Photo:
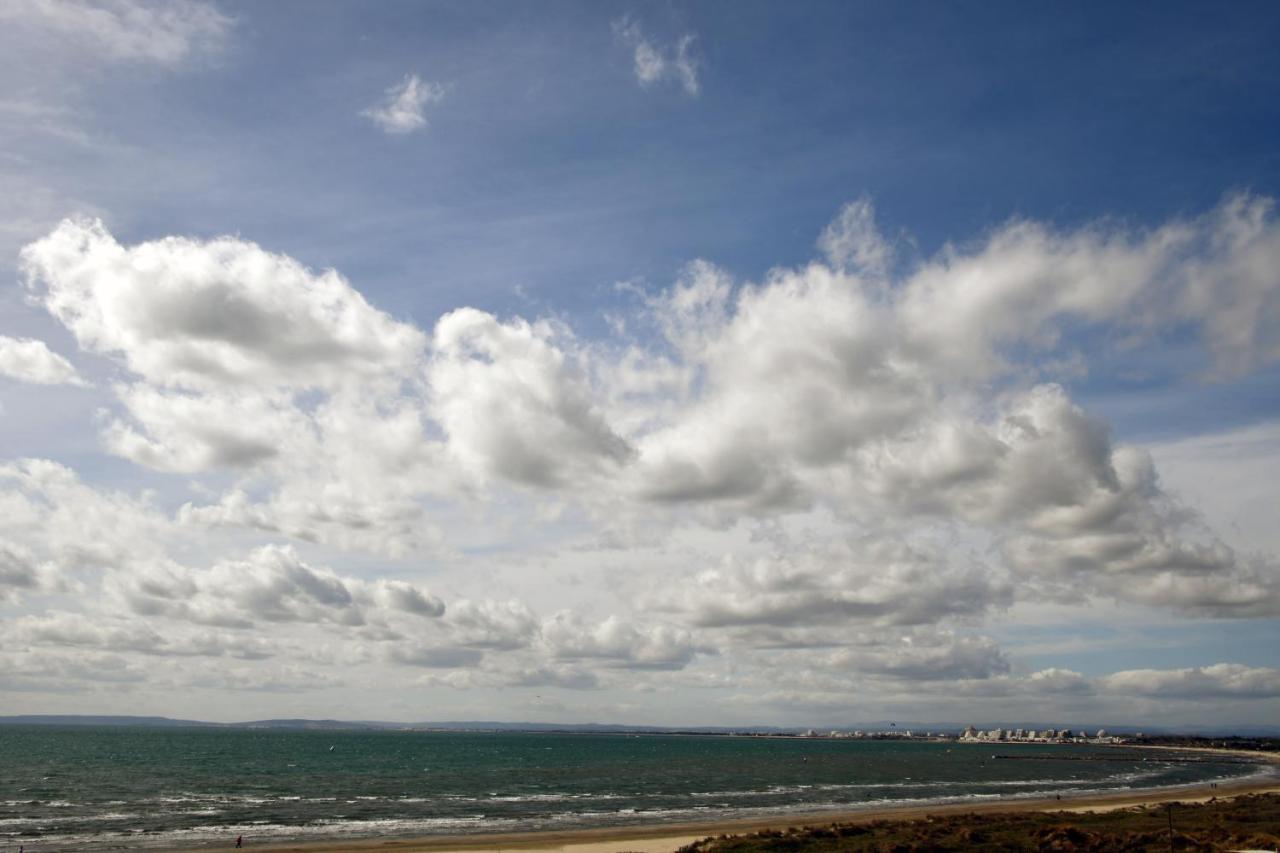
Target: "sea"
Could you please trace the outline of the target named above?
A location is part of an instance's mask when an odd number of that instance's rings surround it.
[[[1184,785],[1274,772],[1272,766],[1226,756],[1080,745],[961,744],[944,742],[727,736],[405,731],[319,731],[262,729],[0,726],[0,850],[38,851],[224,847],[242,835],[247,843],[547,830],[664,822],[681,823],[927,803],[988,801]]]

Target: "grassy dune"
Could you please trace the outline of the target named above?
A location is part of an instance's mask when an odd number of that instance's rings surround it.
[[[681,848],[680,853],[755,853],[759,851],[796,851],[800,853],[831,851],[926,851],[982,850],[987,851],[1159,851],[1172,849],[1183,851],[1280,850],[1280,794],[1270,793],[1197,804],[1154,805],[1099,813],[1053,812],[1021,812],[953,815],[909,820],[885,820],[785,830],[770,830],[749,834],[708,838]]]

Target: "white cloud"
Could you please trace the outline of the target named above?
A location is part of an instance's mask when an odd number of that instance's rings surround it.
[[[195,0],[168,0],[164,3],[135,0],[10,0],[0,6],[0,20],[62,39],[79,50],[81,55],[97,55],[109,60],[147,62],[174,66],[202,52],[217,50],[235,23],[212,4]]]
[[[540,634],[540,624],[535,614],[521,601],[514,599],[503,601],[484,600],[474,601],[463,599],[454,603],[449,609],[447,621],[454,635],[462,645],[473,648],[507,650],[525,648],[531,645]]]
[[[17,620],[9,630],[19,643],[41,646],[66,647],[122,653],[137,653],[145,655],[187,657],[229,657],[252,660],[270,657],[274,652],[272,644],[261,639],[208,632],[184,632],[168,629],[163,634],[151,626],[134,620],[113,620],[106,618],[89,622],[79,613],[56,612],[38,616],[28,616]]]
[[[480,663],[484,656],[482,652],[474,649],[446,646],[414,645],[395,645],[390,648],[389,657],[395,663],[432,669],[449,669],[473,667]]]
[[[17,593],[33,591],[41,586],[41,572],[30,554],[22,546],[0,540],[0,603],[16,597]]]
[[[95,652],[80,649],[64,650],[39,649],[12,653],[0,653],[0,687],[9,692],[75,693],[106,686],[125,688],[144,683],[148,676],[148,669],[144,664],[116,654]]]
[[[128,248],[118,244],[100,221],[66,220],[52,233],[22,250],[22,264],[31,294],[72,331],[83,350],[122,357],[132,371],[157,386],[189,388],[329,388],[339,383],[366,380],[407,369],[418,357],[425,340],[419,331],[376,310],[336,272],[313,273],[291,258],[266,252],[255,244],[227,237],[205,242],[173,237]]]
[[[288,533],[301,538],[399,555],[435,537],[412,498],[450,481],[437,464],[437,441],[430,438],[421,394],[405,392],[420,386],[427,336],[374,308],[336,272],[314,273],[295,261],[234,238],[201,241],[173,238],[124,248],[97,221],[68,221],[22,252],[28,287],[73,333],[83,349],[119,358],[134,376],[113,386],[124,412],[103,418],[103,438],[108,450],[152,469],[188,473],[225,469],[271,473],[282,485],[265,506],[250,506],[233,491],[212,507],[190,507],[183,520],[211,524],[235,524]]]
[[[433,356],[428,373],[433,399],[433,412],[449,438],[449,448],[465,469],[482,478],[494,474],[539,487],[563,484],[627,461],[632,451],[595,409],[585,376],[576,367],[569,340],[549,322],[501,321],[475,309],[460,309],[442,317],[435,328]]]
[[[508,674],[504,680],[507,685],[521,687],[553,687],[576,690],[593,689],[599,686],[599,680],[594,673],[578,668],[560,665],[553,665],[518,671]]]
[[[162,390],[140,383],[130,386],[116,386],[117,395],[133,419],[144,427],[142,432],[124,420],[111,419],[104,432],[104,443],[111,452],[153,469],[176,472],[193,472],[217,468],[236,468],[250,466],[275,456],[290,439],[309,430],[308,420],[278,396],[225,393],[195,394]]]
[[[888,273],[893,259],[893,249],[876,226],[874,208],[870,199],[864,197],[843,207],[835,220],[824,229],[817,244],[826,256],[832,267],[877,279],[885,277]]]
[[[852,696],[881,693],[889,695],[904,688],[924,694],[962,689],[961,685],[973,683],[988,691],[1004,691],[1016,680],[1011,676],[1012,664],[998,644],[988,637],[966,635],[926,626],[906,629],[849,632],[832,648],[780,648],[743,655],[739,649],[728,652],[735,664],[735,687],[801,693],[810,696],[842,697],[848,707]]]
[[[1107,690],[1119,693],[1161,698],[1205,700],[1274,698],[1280,695],[1280,670],[1227,663],[1220,663],[1209,666],[1169,670],[1140,669],[1116,672],[1099,680]]]
[[[1093,692],[1093,687],[1089,680],[1079,672],[1062,668],[1050,668],[1035,672],[1028,676],[1025,682],[1031,692],[1039,694],[1087,694]]]
[[[100,424],[109,451],[154,470],[191,475],[187,490],[167,477],[165,499],[93,489],[60,464],[28,460],[0,465],[0,597],[50,611],[22,622],[21,636],[35,655],[72,649],[172,663],[189,654],[209,659],[234,687],[265,690],[358,672],[374,679],[415,667],[418,684],[489,691],[512,688],[630,691],[684,684],[749,689],[831,703],[857,689],[895,697],[917,684],[925,694],[1120,702],[1220,689],[1230,698],[1269,694],[1265,675],[1215,669],[1089,678],[1062,668],[1021,676],[1018,658],[974,632],[1008,605],[1050,601],[1072,608],[1104,600],[1204,617],[1260,618],[1280,613],[1280,571],[1273,556],[1234,549],[1163,484],[1147,451],[1126,445],[1042,373],[1067,354],[1060,329],[1082,323],[1122,333],[1128,346],[1148,346],[1171,328],[1201,337],[1208,374],[1226,376],[1276,360],[1268,313],[1278,285],[1266,272],[1277,229],[1268,201],[1231,199],[1211,214],[1139,233],[1102,223],[1067,234],[1024,221],[910,266],[879,233],[869,201],[848,205],[819,241],[828,258],[744,283],[706,261],[692,262],[669,290],[639,296],[641,310],[608,341],[581,340],[562,320],[503,318],[469,307],[447,312],[428,334],[371,306],[348,281],[238,239],[167,239],[122,247],[99,222],[67,222],[23,252],[28,288],[88,351],[116,361],[120,375]],[[213,658],[252,657],[251,630],[272,637],[279,668],[226,666]],[[22,685],[65,683],[51,657],[23,661]],[[1197,301],[1212,276],[1224,284],[1214,304]],[[77,584],[104,599],[57,597]],[[415,580],[426,570],[450,606]]]
[[[809,502],[801,481],[810,471],[835,465],[870,437],[899,430],[929,406],[934,392],[911,365],[898,365],[889,319],[859,291],[857,285],[818,265],[799,272],[777,271],[765,285],[742,288],[728,305],[727,288],[713,268],[702,264],[668,294],[662,322],[675,336],[672,342],[700,376],[700,394],[686,403],[671,422],[638,442],[640,490],[653,500],[687,502],[730,501],[763,508]]]
[[[788,628],[824,625],[847,627],[853,625],[933,625],[950,618],[979,616],[989,609],[1012,600],[1012,588],[983,564],[952,566],[943,555],[888,537],[868,537],[825,548],[791,549],[747,562],[727,555],[720,566],[699,573],[692,588],[683,585],[673,592],[668,606],[684,612],[694,624],[707,627],[773,626]],[[807,633],[808,642],[831,643],[833,631]],[[778,638],[766,632],[752,632],[762,643],[771,644]]]
[[[699,73],[699,62],[693,51],[695,36],[691,34],[682,34],[670,49],[664,49],[646,37],[635,20],[629,17],[624,17],[615,21],[612,26],[616,37],[633,52],[633,67],[637,81],[644,87],[667,80],[678,83],[689,96],[697,96],[700,90]]]
[[[97,489],[83,482],[71,468],[48,460],[26,459],[0,464],[0,536],[21,547],[31,560],[48,569],[51,583],[57,583],[72,573],[97,571],[162,559],[172,533],[171,525],[152,503],[153,495],[132,496],[124,493]]]
[[[372,582],[338,575],[331,570],[306,563],[291,546],[266,545],[252,551],[244,560],[222,560],[206,571],[195,572],[174,564],[152,564],[113,575],[112,590],[135,612],[141,615],[161,615],[198,624],[247,629],[264,622],[322,624],[348,628],[363,627],[372,620],[384,622],[400,613],[415,619],[440,617],[445,611],[443,602],[411,584],[383,579]]]
[[[575,661],[598,660],[608,665],[631,669],[679,670],[685,667],[702,648],[697,645],[689,631],[666,625],[636,626],[614,615],[594,624],[571,612],[560,612],[543,624],[542,634],[551,654],[559,660]]]
[[[1263,422],[1240,429],[1202,434],[1187,438],[1147,445],[1166,489],[1197,509],[1214,528],[1222,530],[1235,547],[1259,553],[1280,554],[1280,534],[1271,511],[1275,485],[1280,475],[1280,423]]]
[[[947,680],[986,679],[1010,671],[1010,665],[1002,650],[988,638],[958,637],[947,634],[931,635],[917,633],[904,636],[900,642],[838,651],[831,656],[831,663],[835,668],[915,682]]]
[[[444,87],[436,83],[422,80],[417,74],[409,74],[399,83],[388,88],[380,105],[365,110],[361,113],[388,134],[406,134],[427,127],[427,120],[425,112],[427,105],[440,102],[446,96]]]
[[[1207,214],[1194,219],[1173,221],[1153,230],[1137,233],[1099,223],[1066,234],[1031,221],[1015,221],[997,230],[976,250],[947,249],[903,281],[896,304],[904,342],[928,357],[937,370],[977,376],[991,375],[1006,368],[1002,352],[1016,345],[1051,351],[1059,342],[1059,325],[1067,319],[1089,323],[1113,323],[1137,332],[1162,330],[1185,323],[1198,330],[1214,362],[1210,372],[1231,376],[1280,359],[1280,281],[1273,265],[1280,256],[1280,225],[1271,199],[1235,194]]]
[[[23,338],[16,338],[0,335],[0,374],[25,382],[48,385],[53,384],[86,385],[84,381],[66,358],[51,351],[43,341]]]

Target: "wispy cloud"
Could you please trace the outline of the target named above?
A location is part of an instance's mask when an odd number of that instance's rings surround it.
[[[634,72],[639,83],[645,87],[668,80],[678,83],[689,96],[697,96],[700,90],[699,75],[699,64],[691,49],[696,37],[688,33],[681,36],[672,46],[665,48],[648,38],[635,20],[628,16],[614,21],[613,30],[619,40],[634,51]]]
[[[409,74],[399,83],[388,88],[380,105],[362,111],[362,115],[372,120],[376,125],[389,134],[404,134],[425,128],[427,124],[425,109],[428,104],[436,103],[444,99],[445,89],[440,84],[423,80],[416,74]]]
[[[179,64],[197,53],[217,48],[232,28],[234,21],[211,4],[197,0],[177,0],[154,4],[130,0],[13,0],[0,5],[0,20],[67,40],[79,49],[110,60],[148,62],[171,66]]]

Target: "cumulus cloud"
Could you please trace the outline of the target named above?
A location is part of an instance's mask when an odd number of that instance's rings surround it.
[[[1208,617],[1254,618],[1280,614],[1280,572],[1273,557],[1232,549],[1164,487],[1149,454],[1122,442],[1043,373],[1065,351],[1062,328],[1082,324],[1122,332],[1128,346],[1148,346],[1172,328],[1199,338],[1208,376],[1228,377],[1276,360],[1277,227],[1271,202],[1241,195],[1209,213],[1143,232],[1102,223],[1065,233],[1037,223],[1010,222],[976,243],[907,264],[879,232],[866,199],[846,207],[818,241],[826,259],[742,283],[708,261],[692,262],[668,290],[639,293],[641,315],[613,341],[582,341],[562,320],[503,318],[469,307],[445,313],[428,334],[373,307],[336,271],[320,273],[240,239],[168,239],[122,247],[99,222],[69,221],[22,253],[28,288],[88,351],[115,360],[123,370],[101,432],[109,451],[156,470],[202,476],[171,519],[148,497],[94,491],[57,463],[24,461],[0,465],[0,568],[0,594],[28,597],[50,578],[107,573],[106,592],[156,631],[157,638],[108,618],[83,631],[69,621],[23,623],[33,649],[80,648],[154,657],[239,654],[207,637],[244,637],[250,627],[346,642],[344,663],[425,668],[428,682],[464,687],[594,687],[707,674],[738,684],[778,682],[797,695],[837,694],[853,683],[900,691],[903,684],[974,685],[1012,697],[1171,696],[1181,682],[1266,684],[1265,675],[1202,671],[1089,678],[1063,668],[1018,677],[1008,654],[970,629],[1011,602],[1050,600],[1076,606],[1102,598]],[[663,571],[628,581],[640,594],[594,616],[571,608],[545,620],[520,600],[479,598],[474,591],[505,556],[478,555],[473,531],[493,528],[545,544],[567,529],[614,544],[687,533],[683,546],[653,552]],[[459,598],[448,606],[413,582],[367,580],[330,569],[279,540],[414,559],[453,546]],[[206,536],[256,544],[193,557],[181,540]],[[593,558],[561,550],[547,560],[585,563]]]
[[[19,592],[36,590],[41,584],[41,574],[32,557],[22,546],[0,540],[0,602],[15,598]]]
[[[174,67],[199,53],[217,50],[232,29],[234,21],[212,4],[198,0],[172,0],[162,3],[143,2],[139,0],[14,0],[0,6],[0,20],[63,39],[84,54],[119,61],[147,62]]]
[[[685,613],[693,624],[708,627],[772,626],[785,628],[838,624],[931,625],[951,618],[981,615],[990,607],[1011,601],[1012,589],[981,564],[953,566],[940,554],[889,537],[867,537],[823,549],[791,550],[747,562],[728,555],[721,565],[698,574],[693,589],[680,588],[676,600],[667,604]],[[762,632],[755,635],[767,645],[777,641],[776,635]],[[830,642],[827,638],[810,633],[811,640]]]
[[[12,653],[0,653],[0,688],[12,692],[77,693],[101,686],[128,688],[145,682],[148,676],[147,669],[143,664],[118,654],[72,649],[50,650],[39,649]]]
[[[525,648],[531,645],[540,634],[540,624],[536,615],[522,602],[516,599],[501,601],[488,600],[476,601],[460,599],[450,607],[447,622],[458,641],[468,647],[484,649],[505,650]]]
[[[794,704],[812,710],[832,709],[845,713],[869,699],[874,702],[906,703],[915,711],[955,721],[957,708],[1011,722],[1028,719],[1049,722],[1055,717],[1101,716],[1131,714],[1134,700],[1156,700],[1166,706],[1236,703],[1240,707],[1271,701],[1280,695],[1280,670],[1229,663],[1181,669],[1122,671],[1090,677],[1066,668],[1051,668],[1019,675],[991,640],[933,632],[915,632],[898,640],[868,643],[835,652],[826,660],[789,655],[740,678],[736,686],[757,688],[771,704]]]
[[[251,660],[266,658],[272,656],[272,644],[260,639],[226,635],[204,631],[179,633],[169,630],[162,633],[151,626],[132,620],[127,621],[113,620],[87,621],[81,613],[54,612],[39,616],[28,616],[15,621],[10,632],[18,643],[85,649],[122,653],[137,653],[156,656],[177,656],[230,657]]]
[[[1109,691],[1148,697],[1205,700],[1274,698],[1280,695],[1280,670],[1227,663],[1219,663],[1210,666],[1168,670],[1141,669],[1117,672],[1100,679],[1102,686]]]
[[[1052,321],[1067,316],[1131,326],[1124,312],[1141,308],[1155,325],[1185,322],[1167,313],[1200,266],[1234,270],[1219,246],[1223,233],[1265,255],[1277,230],[1268,203],[1230,199],[1213,214],[1137,236],[1096,227],[1065,236],[1023,222],[1010,225],[968,255],[952,248],[887,291],[879,284],[871,211],[863,204],[847,210],[826,240],[842,269],[816,264],[797,270],[774,270],[763,284],[736,287],[711,266],[699,265],[660,299],[652,301],[669,344],[699,378],[694,391],[668,422],[636,439],[638,493],[654,501],[721,505],[759,513],[840,502],[854,512],[951,519],[997,534],[1005,562],[1063,596],[1105,595],[1215,615],[1257,616],[1277,612],[1280,602],[1275,562],[1245,559],[1193,523],[1193,515],[1164,492],[1144,452],[1113,443],[1106,427],[1073,404],[1061,387],[1047,384],[983,401],[984,386],[1003,374],[1005,346],[1053,347]],[[1255,277],[1243,289],[1278,290],[1277,281]],[[1208,316],[1197,318],[1211,339],[1215,322]],[[851,260],[858,244],[871,260]]]
[[[445,95],[444,87],[436,83],[422,80],[417,74],[408,74],[401,82],[388,88],[383,101],[378,105],[365,110],[361,113],[388,134],[406,134],[427,127],[427,120],[425,112],[427,105],[442,101]]]
[[[432,541],[434,535],[413,498],[450,479],[438,466],[421,395],[404,391],[419,384],[427,335],[374,308],[336,272],[314,273],[296,261],[235,238],[202,241],[174,238],[127,247],[116,242],[99,221],[67,221],[22,252],[29,291],[71,330],[83,349],[120,359],[133,376],[112,386],[122,410],[103,418],[103,442],[111,452],[156,470],[187,473],[223,469],[272,472],[282,485],[265,505],[247,505],[239,489],[209,507],[192,506],[183,516],[185,521],[215,525],[235,524],[288,533],[304,539],[395,554]]]
[[[953,481],[984,477],[984,466],[996,465],[1002,438],[976,424],[969,400],[1010,371],[1007,360],[1013,352],[1050,354],[1059,341],[1058,323],[1069,320],[1116,325],[1139,335],[1189,323],[1200,329],[1217,370],[1272,361],[1280,329],[1268,315],[1280,286],[1259,258],[1280,259],[1280,231],[1268,200],[1232,198],[1211,214],[1136,235],[1098,225],[1064,235],[1027,221],[1007,225],[973,250],[949,248],[885,291],[879,282],[885,250],[866,202],[847,208],[823,240],[837,265],[774,270],[762,284],[734,287],[724,274],[702,263],[653,304],[669,343],[700,381],[699,390],[669,421],[638,440],[644,493],[658,500],[731,500],[751,505],[801,503],[824,483],[813,475],[845,466],[851,457],[876,442],[895,441],[907,453],[920,444]],[[1216,301],[1192,310],[1179,309],[1213,275],[1223,284]],[[1247,312],[1247,334],[1231,336],[1225,331]]]
[[[412,666],[436,669],[450,669],[476,666],[483,658],[483,652],[475,649],[445,646],[417,645],[393,645],[389,651],[389,659],[397,663]]]
[[[221,692],[236,691],[253,691],[273,693],[295,693],[300,691],[330,688],[342,684],[339,679],[327,673],[291,664],[265,666],[260,665],[223,667],[209,674],[176,673],[172,679],[173,685],[190,690],[209,690]]]
[[[509,674],[504,680],[507,685],[521,687],[552,687],[576,690],[592,689],[598,687],[600,682],[594,673],[578,668],[567,666],[544,666],[536,668],[521,670]]]
[[[472,667],[448,668],[435,668],[445,670],[422,676],[417,682],[424,685],[445,687],[456,690],[486,689],[515,687],[536,689],[555,688],[574,690],[591,690],[600,687],[601,683],[595,673],[573,666],[552,663],[548,665],[519,665],[514,667],[485,669]]]
[[[231,393],[198,394],[168,391],[141,384],[116,386],[117,395],[134,422],[117,419],[110,421],[104,431],[103,439],[107,449],[116,454],[153,469],[187,473],[217,468],[239,468],[251,466],[275,456],[283,445],[309,429],[309,422],[280,395],[243,395]]]
[[[131,247],[121,246],[98,220],[66,220],[47,236],[23,249],[21,259],[28,290],[75,335],[82,349],[123,358],[130,370],[154,385],[177,388],[323,388],[404,370],[416,361],[425,342],[421,332],[371,307],[337,272],[313,273],[291,258],[266,252],[255,244],[227,237],[204,241],[172,237]]]
[[[1030,691],[1037,694],[1087,694],[1093,692],[1093,686],[1087,678],[1080,673],[1073,670],[1062,668],[1050,668],[1037,671],[1033,673],[1025,679],[1025,683]]]
[[[42,566],[50,583],[56,585],[78,571],[96,572],[162,558],[173,532],[166,518],[153,506],[150,495],[135,497],[121,492],[97,489],[85,483],[71,468],[49,460],[26,459],[0,464],[0,537],[20,547],[23,553]]]
[[[225,493],[214,503],[198,505],[190,501],[179,508],[177,519],[181,524],[195,528],[243,528],[286,536],[299,541],[328,544],[346,551],[361,551],[399,558],[415,553],[430,553],[444,550],[440,529],[428,521],[421,505],[407,495],[399,495],[390,482],[385,490],[365,489],[358,483],[328,481],[321,483],[314,473],[302,471],[288,477],[279,492],[267,499],[257,500],[241,489],[233,489]],[[397,472],[410,482],[415,470]]]
[[[69,361],[62,356],[51,351],[43,341],[23,338],[16,338],[0,335],[0,374],[25,382],[49,385],[58,384],[81,385],[86,384]]]
[[[209,442],[210,429],[197,419],[188,424],[175,419],[184,411],[159,409],[140,422],[153,425],[147,439],[159,446],[146,464],[171,468],[216,464],[209,451],[225,452],[228,441],[271,448],[271,452],[238,457],[238,468],[269,476],[276,485],[274,493],[253,495],[244,487],[232,488],[210,503],[187,502],[179,511],[179,520],[191,526],[242,527],[282,534],[296,539],[393,557],[447,551],[440,527],[423,508],[422,496],[446,494],[467,477],[454,465],[427,414],[425,400],[394,385],[382,387],[372,383],[339,392],[312,406],[301,406],[296,399],[277,396],[205,395],[192,409],[210,407],[212,423],[225,425]],[[245,422],[220,420],[215,411],[224,399],[227,414],[259,409],[263,415]]]
[[[699,62],[693,52],[694,34],[682,34],[670,48],[664,49],[646,36],[633,18],[624,17],[613,22],[613,31],[618,40],[633,51],[633,67],[637,82],[646,87],[667,80],[679,84],[690,97],[697,96],[700,90],[699,75]]]
[[[612,615],[597,623],[591,623],[575,613],[563,611],[544,623],[541,635],[554,658],[567,661],[597,660],[613,666],[631,669],[676,670],[684,668],[701,649],[687,630],[665,625],[638,626]]]
[[[1242,556],[1193,523],[1196,517],[1162,489],[1148,454],[1137,448],[1113,445],[1106,427],[1073,404],[1059,386],[1045,385],[1008,398],[994,423],[956,419],[936,419],[900,440],[883,440],[860,452],[861,485],[900,511],[960,519],[1000,532],[1004,562],[1024,577],[1036,577],[1045,583],[1037,592],[1055,589],[1067,599],[1095,594],[1216,615],[1254,616],[1275,613],[1280,606],[1280,580],[1273,565]]]
[[[628,460],[632,451],[626,441],[615,433],[594,406],[585,376],[576,368],[563,333],[547,322],[531,324],[519,319],[504,324],[491,315],[472,309],[460,309],[442,317],[435,328],[433,357],[428,372],[435,416],[448,435],[450,449],[466,469],[481,477],[493,474],[535,486],[552,486],[570,481],[576,476],[610,468]]]
[[[998,645],[988,638],[957,636],[947,633],[914,632],[903,636],[895,642],[876,643],[839,650],[831,655],[830,662],[836,670],[845,669],[867,674],[916,681],[984,679],[1010,671],[1010,663]]]
[[[199,624],[244,629],[265,622],[323,624],[352,628],[365,625],[372,618],[383,619],[398,612],[421,618],[437,618],[444,613],[444,604],[429,593],[405,582],[382,580],[370,582],[338,575],[329,569],[306,563],[291,546],[266,545],[252,551],[245,559],[220,561],[206,571],[197,573],[176,564],[146,565],[112,577],[113,590],[138,615],[162,615]]]
[[[897,305],[904,339],[938,366],[979,377],[1003,369],[1005,348],[1018,345],[1047,350],[1059,343],[1061,322],[1116,323],[1142,332],[1184,323],[1198,330],[1213,360],[1212,372],[1230,376],[1280,357],[1280,284],[1271,265],[1280,253],[1280,225],[1271,199],[1236,194],[1200,218],[1173,221],[1153,230],[1134,232],[1101,223],[1063,234],[1031,221],[1015,221],[997,230],[976,250],[947,249],[914,272],[902,285]]]
[[[896,369],[890,327],[882,311],[842,277],[819,265],[799,273],[779,271],[763,286],[741,288],[732,300],[723,275],[706,264],[695,267],[665,298],[663,325],[685,359],[694,363],[701,390],[668,425],[650,432],[639,445],[640,490],[651,499],[667,502],[731,501],[754,507],[776,507],[809,502],[801,481],[807,472],[836,464],[868,438],[899,429],[931,404],[932,390],[912,369]]]
[[[847,708],[863,697],[877,695],[891,696],[904,691],[917,698],[937,694],[962,694],[969,690],[1003,695],[1024,690],[1025,679],[1014,677],[1010,660],[993,639],[924,626],[905,629],[847,633],[838,646],[829,650],[785,648],[743,655],[739,650],[730,653],[736,663],[733,686],[740,688],[755,688],[779,698],[789,696],[809,704],[842,704]]]

